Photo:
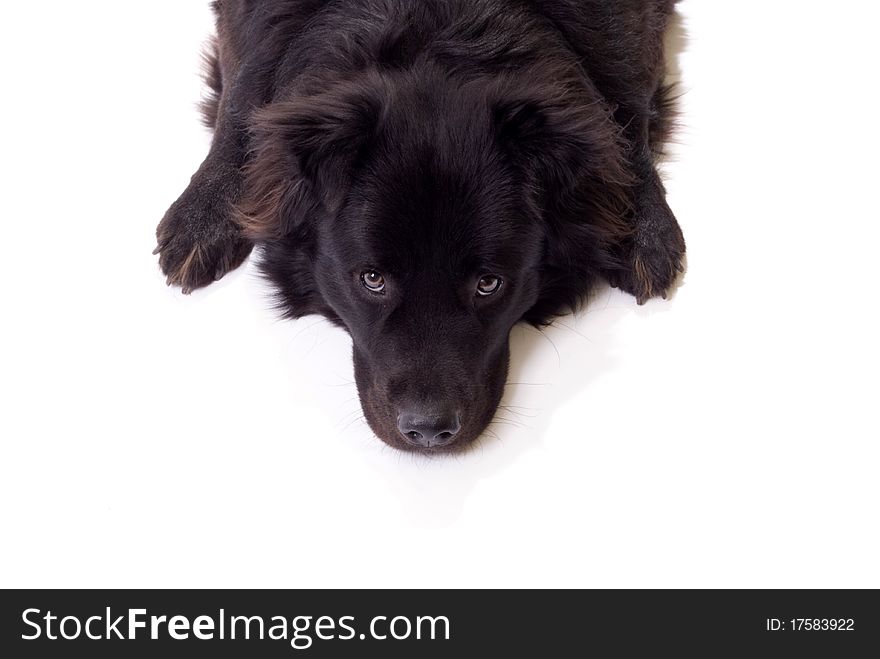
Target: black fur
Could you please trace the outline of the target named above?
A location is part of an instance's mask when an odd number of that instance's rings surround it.
[[[664,76],[662,39],[674,0],[221,0],[217,2],[218,36],[207,65],[213,93],[205,107],[206,121],[216,129],[212,149],[190,185],[158,226],[160,263],[169,280],[187,292],[211,282],[242,262],[254,244],[263,245],[260,268],[277,288],[282,309],[290,318],[320,313],[348,330],[353,339],[356,377],[365,415],[378,436],[395,447],[415,447],[400,419],[414,410],[427,419],[457,419],[460,425],[443,434],[443,450],[464,446],[479,435],[494,415],[506,377],[509,330],[520,319],[539,325],[580,304],[599,277],[645,300],[666,293],[680,269],[685,246],[654,165],[668,132],[672,107]],[[487,275],[500,276],[500,289],[481,297],[476,289]],[[368,271],[382,274],[386,288],[369,292],[362,277]],[[441,450],[427,441],[418,448]]]

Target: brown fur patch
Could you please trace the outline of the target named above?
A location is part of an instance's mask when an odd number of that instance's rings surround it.
[[[679,121],[678,101],[682,94],[676,83],[661,86],[653,98],[649,122],[650,146],[655,159],[660,159],[666,156],[666,148],[671,137],[678,127]]]
[[[637,296],[637,300],[641,304],[654,296],[653,283],[653,279],[649,271],[640,254],[636,254],[633,263],[633,268],[640,290]]]
[[[289,191],[295,192],[297,187],[303,185],[302,181],[293,182],[289,155],[283,150],[284,142],[280,139],[271,139],[270,135],[256,136],[255,141],[257,145],[242,171],[246,192],[245,196],[234,210],[233,220],[240,227],[247,238],[254,241],[261,241],[280,238],[282,234],[281,212],[285,197]]]
[[[180,285],[184,294],[192,293],[193,287],[191,283],[192,277],[192,269],[197,266],[200,267],[203,261],[201,245],[195,245],[181,264],[176,272],[169,275],[169,280]]]
[[[219,106],[222,93],[222,75],[219,56],[219,48],[217,38],[212,38],[204,48],[201,54],[203,79],[207,88],[199,106],[204,126],[213,130],[216,126],[219,114]]]

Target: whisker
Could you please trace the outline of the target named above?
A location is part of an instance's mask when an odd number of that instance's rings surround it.
[[[535,330],[536,332],[548,341],[549,341],[551,345],[556,353],[558,362],[558,366],[561,370],[561,355],[555,343],[548,334],[541,330]]]
[[[507,411],[522,417],[529,418],[535,418],[540,416],[541,411],[534,408],[521,407],[518,409],[522,409],[534,412],[534,414],[529,414],[522,412],[516,410],[517,406],[499,405],[499,409]]]
[[[558,326],[575,334],[586,340],[591,343],[595,342],[589,337],[573,327],[569,326],[565,324],[560,321],[556,321],[553,325]]]
[[[353,396],[340,403],[339,407],[344,407],[349,405],[354,402],[359,402],[359,397],[357,396]]]
[[[354,381],[344,381],[344,382],[337,384],[327,384],[323,386],[334,388],[349,387],[356,384]]]
[[[496,441],[503,442],[503,439],[492,429],[487,427],[483,432],[488,435],[494,440]]]
[[[365,416],[361,415],[356,417],[339,430],[340,433],[344,433],[350,429],[353,425],[359,421],[366,423]]]
[[[327,322],[322,318],[311,323],[305,327],[301,329],[289,340],[288,345],[293,344],[302,334],[308,330],[312,329],[321,324]]]
[[[497,417],[488,425],[498,424],[502,425],[506,425],[514,427],[521,429],[528,429],[528,426],[515,420],[498,418]]]

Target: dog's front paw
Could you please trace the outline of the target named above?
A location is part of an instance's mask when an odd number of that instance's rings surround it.
[[[236,183],[220,176],[208,177],[196,175],[188,189],[171,207],[157,227],[157,237],[158,245],[154,253],[159,255],[159,263],[169,285],[180,286],[184,295],[208,285],[239,266],[247,257],[253,246],[252,242],[243,237],[241,230],[233,219],[233,201],[236,191]]]
[[[644,204],[636,210],[635,232],[619,252],[620,267],[609,275],[611,284],[635,296],[640,305],[655,297],[666,297],[680,273],[684,272],[685,241],[677,220],[662,198],[659,202]]]

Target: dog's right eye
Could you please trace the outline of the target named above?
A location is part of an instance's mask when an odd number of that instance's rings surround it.
[[[385,278],[379,273],[375,271],[367,271],[361,274],[361,279],[362,283],[366,289],[373,293],[383,293],[386,287]]]
[[[487,297],[497,293],[503,283],[500,277],[493,275],[486,275],[479,280],[477,287],[477,294],[482,297]]]

